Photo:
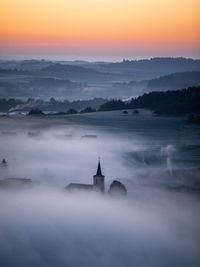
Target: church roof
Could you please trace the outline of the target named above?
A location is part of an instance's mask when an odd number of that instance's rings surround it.
[[[70,183],[69,185],[64,188],[66,189],[73,190],[77,189],[81,190],[81,189],[85,190],[89,190],[93,189],[93,185],[89,184],[82,184],[74,183]]]

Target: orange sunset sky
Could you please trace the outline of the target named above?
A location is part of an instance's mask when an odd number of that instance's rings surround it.
[[[199,50],[200,38],[199,31],[200,27],[199,12],[199,0],[90,0],[0,0],[0,57],[42,57],[40,58],[50,57],[67,59],[78,58],[92,59],[97,57],[104,58],[135,58],[159,56],[176,56],[199,57],[200,53]]]

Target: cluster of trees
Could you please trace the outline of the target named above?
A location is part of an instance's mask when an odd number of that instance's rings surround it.
[[[114,100],[108,101],[101,105],[98,111],[110,111],[115,110],[136,109],[141,108],[153,110],[157,114],[175,115],[191,113],[200,113],[200,87],[190,87],[187,89],[178,90],[174,91],[158,92],[154,92],[146,93],[139,97],[131,99],[130,101]],[[96,110],[89,107],[88,108],[81,110],[80,113],[95,112]],[[75,109],[71,109],[67,111],[67,114],[74,114],[78,113]]]
[[[58,110],[62,112],[56,114],[66,114],[87,113],[99,111],[110,111],[114,110],[135,109],[141,108],[153,110],[156,114],[178,114],[195,113],[200,114],[200,86],[196,87],[190,87],[187,89],[178,90],[174,91],[158,92],[154,92],[146,93],[136,98],[133,98],[129,101],[116,100],[114,99],[106,102],[102,99],[90,100],[84,102],[84,104],[92,104],[95,100],[95,104],[99,104],[103,102],[98,109],[88,105],[89,106],[84,107],[78,112],[74,105],[66,105],[68,102],[59,102],[52,98],[48,103],[53,106],[60,106],[60,103],[63,103],[63,107],[69,107],[64,110]],[[4,99],[0,99],[0,111],[6,111],[13,107],[17,105],[23,104],[24,102],[20,100],[10,99],[8,100]],[[43,115],[40,111],[42,109],[37,106],[31,110],[30,115]],[[81,103],[74,102],[79,108]],[[28,99],[26,103],[31,103],[32,99]]]
[[[0,112],[6,112],[10,110],[11,108],[16,107],[16,106],[24,103],[23,101],[15,99],[0,99]]]
[[[105,103],[100,106],[99,111],[103,111],[118,110],[127,109],[128,107],[127,103],[126,103],[121,100],[117,100],[113,99],[114,100],[111,100]]]
[[[41,110],[37,109],[33,109],[27,114],[30,115],[44,115],[44,114]]]
[[[131,109],[144,108],[153,110],[156,114],[175,114],[196,113],[200,113],[200,86],[196,87],[190,87],[187,89],[178,90],[174,91],[158,92],[154,92],[146,93],[141,96],[137,98],[133,98],[131,101],[125,102],[121,100],[112,100],[107,102],[100,106],[99,111],[119,110],[126,109]]]
[[[71,108],[69,109],[65,112],[50,113],[49,115],[69,115],[81,113],[87,113],[96,112],[96,109],[89,107],[85,107],[87,108],[83,109],[79,112],[75,109]],[[38,115],[42,116],[40,115],[45,115],[45,114],[42,110],[38,109],[33,109],[29,111],[28,115]]]
[[[83,110],[89,107],[94,110],[98,109],[102,104],[106,102],[106,100],[101,98],[97,98],[86,100],[76,100],[72,101],[64,100],[63,101],[54,99],[55,98],[51,98],[48,100],[44,100],[40,99],[28,98],[25,102],[24,100],[10,99],[0,98],[0,112],[8,112],[11,108],[15,111],[29,111],[32,109],[38,109],[48,111],[66,112],[66,110],[70,109]],[[90,111],[89,109],[88,112]]]
[[[84,108],[86,109],[82,109],[79,113],[77,110],[73,109],[72,108],[67,111],[66,114],[72,114],[83,113],[87,113],[96,112],[97,110],[93,108],[89,107]]]

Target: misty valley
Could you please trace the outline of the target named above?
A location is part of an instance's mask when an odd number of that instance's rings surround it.
[[[61,61],[51,60],[0,60],[0,266],[5,267],[139,267],[199,267],[200,216],[199,212],[200,172],[200,60],[187,58],[152,58],[141,60],[125,60],[118,62]]]
[[[200,59],[178,58],[151,58],[153,59],[135,60],[124,60],[120,62],[101,62],[75,61],[61,61],[39,60],[0,60],[0,98],[39,98],[45,100],[50,96],[59,99],[66,99],[71,101],[79,99],[86,100],[94,98],[111,98],[116,97],[124,99],[138,96],[151,91],[159,91],[176,90],[193,86],[198,86],[200,83]]]
[[[199,208],[200,172],[199,168],[200,158],[200,129],[199,124],[189,124],[185,115],[179,116],[157,116],[151,110],[139,109],[138,114],[129,110],[125,114],[121,110],[78,114],[50,116],[4,115],[0,117],[0,159],[7,162],[1,163],[0,172],[0,204],[1,208],[0,235],[0,260],[1,266],[103,266],[113,267],[120,266],[192,266],[197,267],[199,263],[198,243],[199,225]],[[99,156],[101,163],[101,170],[105,178],[105,194],[86,190],[69,192],[64,188],[71,183],[86,184],[92,184],[93,178],[97,171],[97,167]],[[108,193],[109,187],[113,180],[119,181],[127,188],[127,196],[116,195],[112,196]],[[25,182],[17,183],[17,179],[24,179]],[[6,184],[5,181],[12,178],[11,183]]]
[[[200,48],[199,21],[200,2],[196,0],[185,1],[179,0],[79,0],[1,0],[0,5],[0,267],[200,267]]]

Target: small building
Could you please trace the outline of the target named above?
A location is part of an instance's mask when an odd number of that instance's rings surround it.
[[[93,184],[87,184],[71,183],[65,187],[65,189],[70,191],[83,190],[96,190],[96,191],[104,193],[105,188],[104,181],[104,175],[102,175],[100,160],[99,160],[96,174],[93,177]]]
[[[65,187],[65,189],[70,190],[93,190],[93,187],[95,187],[91,184],[84,184],[74,183],[70,183],[69,185]]]
[[[85,191],[94,191],[102,193],[106,192],[105,191],[105,177],[102,173],[100,160],[99,160],[96,173],[93,177],[93,184],[85,184],[75,183],[71,183],[65,187],[66,190],[71,191],[78,191],[82,190]],[[113,196],[124,196],[127,194],[127,190],[126,188],[121,182],[114,180],[110,186],[108,193]]]
[[[114,180],[110,186],[109,192],[108,193],[113,196],[123,196],[127,195],[127,190],[125,186],[120,182],[116,180]]]

